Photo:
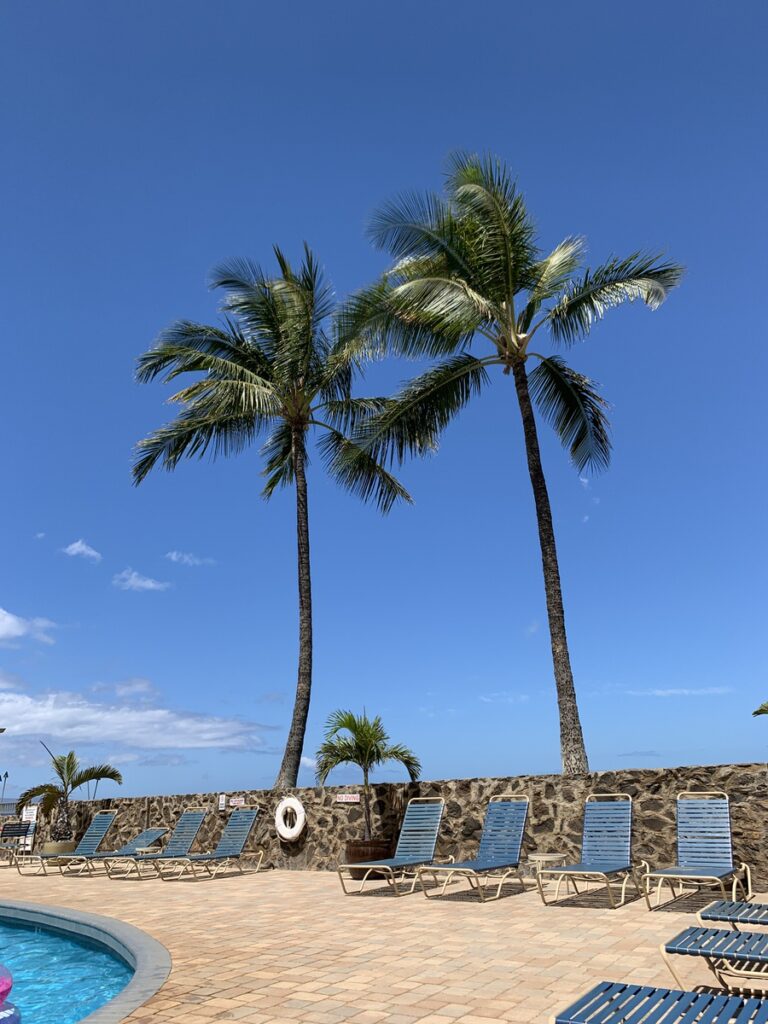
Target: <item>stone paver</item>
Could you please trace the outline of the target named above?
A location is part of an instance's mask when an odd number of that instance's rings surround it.
[[[658,951],[659,944],[693,921],[691,914],[667,911],[648,913],[641,901],[612,912],[596,896],[577,906],[543,907],[536,893],[514,894],[483,906],[453,894],[441,900],[426,900],[420,892],[398,899],[381,891],[360,897],[344,897],[334,873],[274,871],[195,882],[109,880],[104,877],[24,877],[0,867],[0,897],[40,902],[114,916],[146,930],[168,948],[174,960],[171,976],[158,994],[128,1018],[134,1024],[210,1024],[214,1021],[266,1024],[292,1021],[313,1024],[481,1024],[546,1021],[597,980],[624,980],[668,986],[672,983]],[[680,967],[691,986],[712,980],[702,967],[687,960]]]

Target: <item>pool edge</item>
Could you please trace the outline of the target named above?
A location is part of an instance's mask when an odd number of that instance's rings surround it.
[[[172,964],[171,956],[166,947],[142,930],[119,919],[56,906],[52,907],[24,901],[0,900],[0,915],[12,920],[51,928],[101,944],[128,963],[134,970],[134,975],[125,988],[111,1000],[81,1020],[78,1024],[120,1024],[134,1011],[156,994],[169,976]]]

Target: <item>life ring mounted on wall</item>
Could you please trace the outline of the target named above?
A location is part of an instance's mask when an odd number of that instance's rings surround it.
[[[275,814],[275,827],[278,835],[282,841],[292,842],[298,840],[306,825],[306,812],[300,800],[292,796],[287,796],[280,800],[277,806]]]

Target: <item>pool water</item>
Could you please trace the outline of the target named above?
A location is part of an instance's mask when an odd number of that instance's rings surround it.
[[[126,963],[101,947],[62,933],[0,920],[0,963],[4,964],[13,976],[13,989],[8,999],[21,1011],[23,1024],[76,1024],[118,994],[132,978],[133,971]]]

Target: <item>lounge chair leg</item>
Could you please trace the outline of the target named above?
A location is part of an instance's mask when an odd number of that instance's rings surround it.
[[[670,956],[667,952],[663,943],[660,947],[661,954],[678,988],[685,992],[685,987],[672,965]]]
[[[536,871],[535,878],[536,884],[542,901],[545,906],[547,905],[547,900],[546,900],[542,883],[541,874],[539,871]]]
[[[650,912],[652,910],[647,884],[641,884],[642,880],[638,878],[636,872],[633,872],[633,879],[639,897],[641,894],[646,903],[647,908]]]
[[[613,893],[611,884],[608,876],[603,876],[606,886],[610,908],[612,909],[616,909],[616,905],[615,900]]]
[[[448,872],[442,887],[440,895],[444,895],[449,884],[452,878],[453,878],[454,872]],[[437,878],[437,874],[433,873],[435,883],[436,887],[438,883]]]

